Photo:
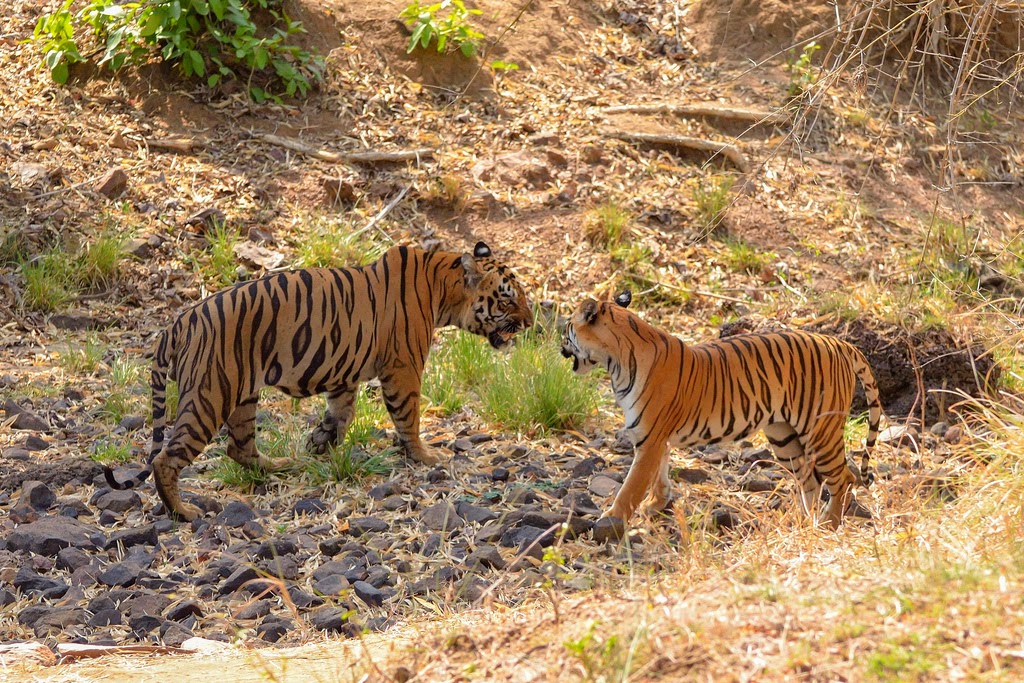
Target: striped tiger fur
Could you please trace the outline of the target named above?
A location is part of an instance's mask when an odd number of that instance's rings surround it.
[[[824,518],[835,529],[850,505],[856,478],[845,458],[844,428],[858,377],[865,389],[869,410],[869,429],[861,465],[861,481],[870,485],[869,455],[878,433],[881,406],[874,377],[863,354],[851,344],[832,337],[799,331],[739,335],[691,346],[651,325],[627,309],[632,294],[626,290],[612,303],[587,299],[579,305],[567,323],[561,353],[572,360],[575,373],[585,374],[598,365],[607,369],[618,406],[624,411],[627,433],[635,446],[635,458],[607,515],[627,520],[643,501],[649,510],[661,510],[668,502],[670,491],[668,445],[686,447],[739,440],[763,430],[779,462],[798,477],[803,508],[813,516],[823,482],[831,495]]]
[[[227,288],[183,311],[159,337],[152,366],[153,438],[149,461],[157,491],[170,515],[190,521],[202,513],[198,508],[181,500],[178,481],[181,470],[196,458],[223,424],[229,435],[227,455],[241,464],[277,468],[285,463],[256,453],[255,420],[260,388],[272,385],[293,398],[327,394],[327,414],[309,437],[311,450],[321,452],[343,438],[354,416],[354,400],[360,383],[379,377],[382,395],[404,449],[413,461],[430,464],[438,460],[422,443],[419,432],[421,378],[435,328],[451,324],[487,338],[495,349],[506,345],[516,333],[533,325],[532,313],[526,295],[510,269],[496,260],[487,245],[480,241],[470,255],[396,246],[369,266],[350,268],[314,268],[278,273]],[[178,380],[179,403],[170,438],[164,445],[166,380]],[[146,480],[149,469],[121,484],[107,468],[106,479],[113,488],[130,488]]]

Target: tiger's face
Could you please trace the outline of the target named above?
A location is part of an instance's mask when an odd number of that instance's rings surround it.
[[[534,323],[530,304],[523,289],[511,269],[496,260],[485,243],[478,242],[472,255],[464,254],[462,258],[467,294],[467,304],[460,327],[470,332],[487,338],[493,348],[500,349],[509,344],[516,333],[527,329]]]
[[[573,370],[576,374],[585,375],[598,366],[607,367],[610,359],[609,349],[614,348],[617,336],[613,328],[613,322],[609,307],[616,305],[626,308],[631,300],[631,292],[627,289],[616,297],[615,304],[598,302],[592,299],[588,299],[581,303],[570,317],[566,325],[561,348],[561,356],[573,360]]]

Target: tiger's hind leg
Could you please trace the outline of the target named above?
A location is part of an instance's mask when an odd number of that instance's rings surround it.
[[[166,448],[154,458],[152,466],[154,482],[157,491],[170,517],[191,521],[202,515],[202,510],[181,500],[179,484],[180,472],[200,454],[213,436],[215,416],[195,412],[195,406],[209,404],[190,400],[186,408],[180,410],[174,426],[173,433]]]
[[[800,486],[798,494],[802,509],[810,518],[815,519],[820,499],[820,482],[814,474],[813,463],[806,458],[804,443],[795,429],[787,422],[775,422],[764,427],[764,433],[777,460],[798,478]]]
[[[671,493],[670,462],[669,454],[670,450],[666,448],[662,456],[657,477],[652,484],[647,497],[641,506],[644,512],[651,514],[663,511],[668,505]]]
[[[399,439],[410,459],[430,466],[439,462],[438,456],[432,453],[422,442],[419,431],[420,425],[420,398],[421,378],[413,368],[407,367],[393,375],[381,376],[381,389],[385,404],[394,424]]]
[[[845,513],[850,508],[857,479],[847,463],[844,436],[846,415],[835,413],[817,420],[811,441],[817,454],[815,461],[815,472],[818,478],[824,481],[831,497],[825,511],[825,522],[834,529],[838,529]]]
[[[311,453],[319,455],[324,453],[331,447],[341,442],[354,418],[355,412],[355,400],[357,387],[345,387],[328,393],[327,400],[327,410],[321,423],[314,428],[307,440],[307,450]]]
[[[255,421],[259,394],[255,394],[239,404],[226,421],[229,439],[226,455],[244,467],[250,467],[258,466],[266,470],[282,469],[290,461],[286,458],[278,458],[272,459],[258,452],[256,445],[256,436]]]

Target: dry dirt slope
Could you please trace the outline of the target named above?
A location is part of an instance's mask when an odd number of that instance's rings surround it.
[[[515,264],[538,297],[568,303],[630,283],[644,289],[649,312],[692,340],[714,335],[720,323],[750,311],[799,323],[840,314],[927,324],[938,315],[958,337],[1007,338],[1019,321],[1012,308],[922,296],[918,264],[935,210],[952,220],[965,213],[980,242],[968,272],[984,273],[977,259],[1011,275],[1004,245],[1022,227],[1019,179],[1019,114],[993,105],[989,114],[999,125],[974,131],[979,141],[956,162],[959,178],[977,181],[954,198],[935,194],[943,137],[936,114],[908,107],[889,128],[885,101],[837,88],[800,144],[788,145],[785,126],[758,127],[739,142],[756,169],[736,184],[722,238],[702,242],[696,190],[710,175],[695,159],[614,140],[608,131],[687,134],[725,141],[737,132],[718,119],[601,112],[605,106],[652,101],[717,101],[773,110],[783,102],[790,77],[779,58],[754,71],[739,66],[752,44],[736,35],[757,35],[757,59],[804,41],[832,14],[819,15],[812,3],[708,3],[696,8],[670,3],[536,3],[495,54],[522,67],[497,81],[485,68],[465,98],[455,99],[477,64],[404,57],[401,31],[390,21],[402,3],[330,3],[292,6],[314,31],[309,41],[331,55],[327,88],[297,108],[261,107],[176,84],[158,70],[123,81],[91,81],[56,90],[34,69],[31,48],[16,42],[30,29],[42,3],[15,1],[2,19],[5,83],[0,207],[4,228],[19,233],[38,251],[55,239],[72,248],[106,226],[133,231],[147,246],[116,283],[71,302],[55,314],[13,308],[2,332],[5,397],[28,402],[41,413],[98,425],[98,432],[60,432],[29,463],[71,473],[66,463],[84,460],[104,430],[95,413],[109,381],[63,369],[56,347],[86,347],[93,334],[108,348],[107,366],[122,352],[137,356],[166,317],[213,286],[204,273],[203,225],[188,218],[214,208],[255,243],[293,263],[322,225],[363,225],[406,186],[410,192],[380,225],[389,238],[463,246],[484,237]],[[876,679],[1020,677],[1020,504],[1015,468],[957,482],[962,495],[955,505],[917,495],[934,484],[913,474],[914,455],[881,453],[883,463],[909,469],[866,496],[877,522],[851,526],[835,536],[806,528],[784,508],[766,515],[756,530],[723,539],[699,524],[688,538],[676,524],[644,526],[641,549],[608,551],[621,564],[582,596],[524,587],[483,608],[412,605],[415,617],[355,647],[353,678],[401,679],[400,665],[425,680],[616,679],[629,670],[636,679]],[[407,166],[344,168],[291,153],[255,138],[271,132],[334,150],[434,147],[434,159]],[[591,245],[584,237],[592,208],[607,202],[628,210],[640,265]],[[708,501],[727,500],[742,510],[747,491],[681,482],[681,509],[709,510]],[[142,677],[143,663],[122,660],[123,668],[89,664],[30,674],[39,678]],[[223,670],[236,665],[273,680],[306,671],[298,661],[279,674],[264,672],[261,653],[208,659]],[[128,188],[113,203],[85,190],[112,165],[128,171]],[[305,651],[289,653],[317,668],[313,680],[348,679],[347,659],[334,666]],[[483,27],[493,37],[517,9],[484,1]],[[969,472],[977,444],[941,453],[954,473]],[[196,672],[190,659],[160,659],[150,680],[164,680],[168,671]],[[171,136],[189,138],[193,149],[184,155],[141,143]],[[571,561],[601,554],[589,541],[565,550]],[[23,285],[12,267],[0,285],[15,298]],[[1,434],[3,448],[22,446],[27,432]],[[751,262],[736,254],[736,242],[754,247]],[[24,174],[15,164],[41,164],[44,172]],[[59,396],[33,395],[31,388],[50,386]],[[11,487],[5,511],[18,501],[19,488]],[[611,438],[614,421],[592,427]],[[838,289],[853,296],[837,303],[829,295]],[[62,408],[68,388],[82,395]],[[255,273],[260,263],[242,259],[241,266]],[[450,425],[429,423],[427,428],[445,434]],[[215,491],[226,502],[238,491]],[[145,429],[130,438],[143,447]]]

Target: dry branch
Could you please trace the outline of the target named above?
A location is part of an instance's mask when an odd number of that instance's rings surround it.
[[[271,134],[262,134],[257,137],[265,142],[286,148],[315,158],[333,163],[382,163],[408,161],[414,161],[433,156],[434,150],[425,148],[387,152],[372,151],[343,153],[335,152],[310,146],[294,139],[281,137]]]
[[[148,148],[168,151],[172,151],[184,153],[190,153],[196,145],[203,146],[195,140],[190,138],[164,138],[160,139],[148,138],[144,141]]]
[[[783,124],[789,120],[788,114],[781,111],[770,111],[712,103],[700,103],[682,104],[661,103],[657,104],[622,105],[600,108],[597,112],[604,115],[610,115],[626,113],[649,114],[668,113],[681,116],[715,118],[747,122],[753,124]]]
[[[628,142],[652,145],[661,145],[704,152],[713,156],[720,154],[733,163],[741,172],[746,173],[750,167],[746,156],[733,144],[686,136],[654,134],[623,131],[607,131],[605,135]]]

